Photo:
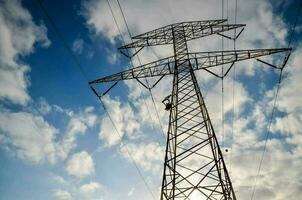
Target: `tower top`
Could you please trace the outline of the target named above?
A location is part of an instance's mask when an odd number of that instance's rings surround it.
[[[188,41],[215,34],[221,35],[221,32],[223,32],[238,28],[242,28],[238,35],[240,35],[246,25],[244,24],[224,24],[228,21],[225,19],[220,19],[218,20],[191,21],[185,22],[181,22],[172,24],[159,28],[147,32],[133,37],[132,36],[133,42],[125,45],[119,48],[122,53],[128,57],[132,57],[145,47],[169,44],[173,44],[173,37],[174,39],[173,33],[175,28],[179,29],[179,28],[183,29],[184,34],[186,41]],[[130,52],[126,50],[130,48],[134,48],[135,52],[130,55]],[[138,50],[135,49],[138,48]]]

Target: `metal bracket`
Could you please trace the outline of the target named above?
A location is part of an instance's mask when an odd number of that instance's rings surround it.
[[[243,32],[244,28],[242,28],[238,34],[234,37],[232,37],[222,34],[218,32],[217,34],[221,36],[231,40],[235,40],[238,39],[238,38],[241,34]]]
[[[278,67],[274,65],[260,59],[255,59],[258,61],[269,66],[273,68],[278,69],[282,71],[286,65],[291,54],[291,52],[289,52],[285,57],[281,66],[282,67]]]
[[[283,70],[286,65],[291,54],[291,52],[289,52],[287,56],[285,58],[282,64],[281,70]]]
[[[131,57],[133,57],[143,49],[145,47],[141,47],[139,50],[134,53]],[[136,50],[136,49],[135,48],[135,50]]]
[[[139,83],[147,89],[149,89],[149,87],[147,86],[137,78],[135,78]]]
[[[234,40],[238,39],[238,38],[241,34],[243,32],[244,28],[241,29],[241,30],[234,39]]]
[[[277,69],[282,69],[274,65],[260,59],[255,59],[258,61],[271,67]]]
[[[100,98],[105,95],[115,86],[117,86],[115,85],[119,82],[117,81],[109,87],[105,92],[99,95],[98,93],[92,85],[90,83],[90,87],[91,89],[98,98]]]
[[[224,78],[229,72],[234,65],[235,63],[234,61],[230,66],[226,72],[223,76],[222,78]]]
[[[232,62],[232,63],[224,75],[223,73],[223,76],[220,76],[211,71],[206,68],[204,68],[204,70],[210,73],[218,78],[219,78],[223,79],[229,72],[234,65],[235,63],[236,62]]]
[[[102,96],[98,94],[95,89],[91,86],[90,87],[91,89],[95,95],[99,98]]]
[[[122,50],[126,50],[123,48],[118,48],[121,53],[125,56],[130,59],[140,52],[144,47],[140,47],[142,48],[138,48],[140,49],[138,50],[134,53],[135,54],[129,55]]]
[[[203,68],[204,70],[217,77],[217,78],[221,78],[222,77],[218,75],[211,71],[206,68]]]
[[[235,39],[229,36],[223,35],[225,34],[217,33],[219,35],[228,39],[233,40]]]
[[[131,59],[131,56],[130,56],[123,52],[123,48],[119,48],[119,51],[125,56],[130,59]]]
[[[147,86],[137,78],[135,78],[137,81],[147,89],[150,90],[156,86],[162,79],[165,75],[166,74],[163,75],[155,82],[156,83],[151,86],[153,87],[149,87]]]

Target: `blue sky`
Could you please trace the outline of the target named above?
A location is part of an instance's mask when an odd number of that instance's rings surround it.
[[[167,130],[168,115],[160,101],[171,92],[171,77],[163,80],[153,90],[155,105],[152,101],[149,93],[135,81],[121,82],[113,89],[103,99],[122,139],[117,135],[116,131],[97,98],[90,89],[86,79],[64,46],[62,41],[36,1],[0,0],[0,185],[0,200],[35,199],[56,200],[87,199],[110,200],[153,199],[149,188],[155,197],[159,198],[165,138],[161,134]],[[251,197],[271,113],[278,80],[278,73],[256,61],[247,61],[236,64],[236,75],[232,72],[225,80],[224,107],[225,117],[225,135],[222,134],[221,115],[221,81],[204,72],[196,72],[219,140],[231,153],[224,154],[239,199],[247,199]],[[265,155],[263,164],[255,192],[255,199],[294,199],[301,194],[302,158],[302,121],[301,68],[302,56],[301,17],[295,31],[292,44],[294,51],[285,70]],[[80,64],[89,81],[129,68],[129,61],[117,51],[122,42],[106,1],[102,0],[70,1],[57,2],[44,0],[43,4],[61,34]],[[238,0],[238,13],[237,22],[248,25],[236,43],[237,49],[280,47],[287,47],[291,28],[299,6],[299,0],[257,0],[253,1]],[[139,34],[172,23],[181,21],[215,19],[221,19],[221,1],[206,0],[172,1],[120,0],[132,35]],[[198,51],[221,50],[221,36],[211,36],[190,43],[190,51]],[[157,47],[152,49],[141,50],[140,54],[143,64],[172,54],[171,47]],[[121,31],[126,41],[130,41],[121,13],[115,0],[109,0]],[[234,23],[235,0],[224,0],[224,18],[228,18],[229,23]],[[284,58],[284,53],[276,56],[264,58],[268,61],[276,63]],[[224,38],[224,49],[233,49],[233,42]],[[133,163],[133,159],[142,174],[144,182]],[[102,92],[108,85],[97,87]],[[162,125],[158,121],[156,108]],[[138,64],[134,57],[134,65]],[[233,102],[233,87],[235,92]],[[235,111],[233,120],[233,106]]]

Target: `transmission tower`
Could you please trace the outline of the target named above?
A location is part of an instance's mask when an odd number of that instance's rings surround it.
[[[186,200],[201,200],[205,199],[214,200],[237,200],[215,132],[194,72],[197,70],[204,70],[218,77],[224,78],[236,62],[282,52],[291,52],[289,48],[269,49],[237,50],[225,51],[203,52],[192,53],[188,52],[187,41],[215,34],[234,40],[238,38],[245,26],[244,24],[226,24],[226,20],[207,20],[205,21],[196,21],[176,23],[133,37],[133,42],[118,49],[126,56],[131,57],[138,53],[143,48],[149,46],[172,44],[174,51],[174,55],[163,59],[126,70],[125,71],[92,81],[90,84],[96,84],[106,82],[111,82],[130,79],[135,79],[144,86],[148,88],[139,78],[153,77],[158,76],[158,81],[151,87],[154,87],[165,75],[173,75],[173,79],[172,94],[166,97],[163,102],[166,106],[166,110],[170,111],[162,183],[160,200],[173,200],[177,199]],[[228,63],[230,65],[224,74],[220,75],[213,71],[214,68]],[[221,33],[229,30],[240,29],[239,34],[233,38]],[[129,51],[130,47],[136,51]],[[257,60],[267,64],[266,61]],[[101,96],[94,90],[97,96]]]

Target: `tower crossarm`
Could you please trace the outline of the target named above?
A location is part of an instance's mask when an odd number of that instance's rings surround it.
[[[198,70],[211,68],[217,66],[224,64],[232,63],[249,59],[256,58],[277,53],[286,52],[291,50],[291,48],[278,48],[276,49],[262,49],[240,50],[220,51],[204,52],[192,53],[188,53],[189,60],[192,66],[193,70]],[[172,74],[174,73],[175,58],[172,56],[166,58],[130,69],[111,75],[90,82],[90,84],[100,83],[105,82],[110,82],[122,80],[143,78],[148,77],[160,76]],[[184,61],[187,59],[185,57]]]
[[[181,22],[177,23],[168,25],[160,28],[158,28],[148,32],[134,36],[133,39],[140,39],[151,38],[155,38],[164,33],[166,33],[166,35],[169,31],[171,34],[172,27],[178,26],[187,27],[198,27],[196,26],[202,27],[206,27],[221,24],[227,21],[226,19],[220,19],[218,20],[207,20],[199,21]]]
[[[217,34],[234,29],[243,28],[246,24],[209,24],[211,23],[206,24],[198,22],[185,22],[183,23],[175,24],[171,25],[146,33],[142,35],[133,37],[133,39],[137,40],[133,42],[119,48],[121,52],[129,57],[128,52],[125,52],[126,49],[132,48],[136,48],[141,49],[144,47],[162,45],[169,44],[173,44],[173,36],[172,32],[173,27],[179,26],[183,28],[187,42],[188,41],[215,34]]]
[[[103,78],[99,79],[89,82],[89,84],[99,83],[104,82],[109,82],[122,80],[133,79],[148,77],[160,76],[169,74],[173,74],[174,70],[174,64],[175,64],[174,60],[175,60],[174,56],[172,56],[166,58],[136,67],[127,70],[111,75],[107,76]]]
[[[277,48],[275,49],[261,49],[241,50],[219,51],[205,52],[191,53],[187,54],[189,55],[190,62],[194,70],[197,70],[210,68],[224,64],[227,64],[245,60],[269,55],[284,52],[291,51],[291,48]]]

